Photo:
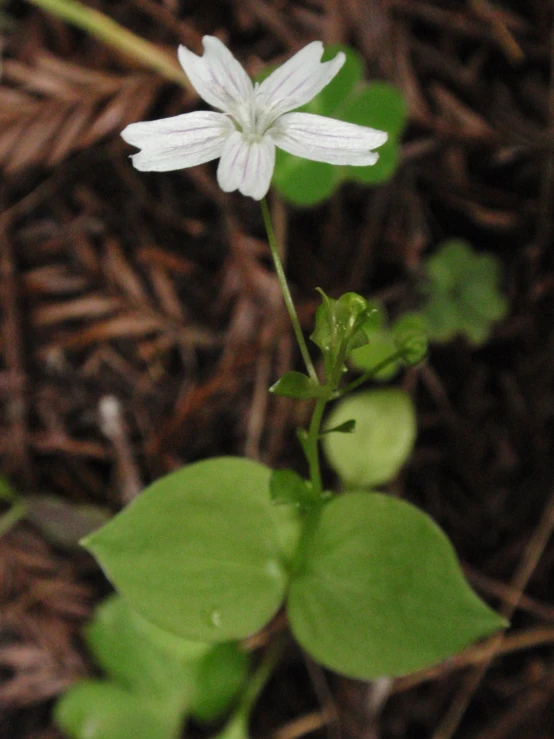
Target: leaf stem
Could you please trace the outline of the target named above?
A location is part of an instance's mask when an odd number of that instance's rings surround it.
[[[12,527],[26,515],[27,511],[27,507],[24,502],[18,502],[14,503],[10,509],[0,517],[0,537],[7,533]]]
[[[335,391],[333,395],[333,399],[339,398],[356,389],[367,381],[373,378],[379,372],[390,364],[403,357],[403,353],[402,349],[397,351],[353,381],[341,388]]]
[[[319,501],[322,495],[322,486],[319,453],[319,444],[321,424],[325,407],[327,403],[327,399],[323,398],[319,398],[316,402],[312,415],[306,441],[305,451],[309,467],[311,485],[314,498]]]
[[[279,282],[284,301],[294,330],[298,345],[310,378],[319,384],[318,378],[306,344],[285,275],[271,218],[266,198],[263,198],[260,202],[269,245],[274,265]]]
[[[142,65],[153,69],[168,80],[179,84],[190,91],[192,88],[187,78],[176,61],[162,49],[150,42],[136,35],[99,11],[74,0],[26,0],[30,3],[74,25],[111,46]]]

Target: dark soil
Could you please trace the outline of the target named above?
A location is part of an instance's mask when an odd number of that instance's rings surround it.
[[[432,349],[427,363],[399,380],[417,402],[420,430],[415,454],[391,491],[422,506],[450,535],[474,588],[492,605],[514,616],[504,641],[474,648],[428,672],[373,686],[336,677],[305,661],[293,643],[259,703],[253,723],[254,737],[284,739],[307,736],[350,739],[545,738],[554,736],[554,550],[548,540],[554,523],[554,40],[552,3],[475,0],[203,0],[97,0],[89,4],[174,55],[179,42],[199,51],[202,34],[219,34],[251,73],[283,59],[313,39],[349,43],[365,57],[368,78],[394,81],[409,101],[410,117],[400,168],[391,183],[375,189],[346,185],[327,204],[304,212],[271,199],[278,231],[287,237],[288,271],[305,329],[312,325],[318,284],[334,297],[349,289],[382,298],[393,315],[416,304],[415,282],[423,259],[445,238],[460,236],[503,260],[511,311],[483,348],[474,349],[463,338]],[[244,454],[272,465],[290,464],[303,471],[293,432],[310,410],[267,395],[266,388],[287,370],[301,367],[279,299],[257,203],[239,195],[225,196],[217,187],[212,166],[156,175],[135,172],[119,132],[130,122],[185,112],[198,104],[193,95],[29,4],[12,2],[5,7],[13,22],[5,33],[0,100],[0,470],[20,492],[119,509],[148,482],[187,462],[219,454]],[[107,586],[92,560],[78,547],[61,547],[41,529],[22,521],[0,539],[0,736],[12,739],[54,739],[59,736],[50,720],[51,703],[69,684],[92,669],[78,635]],[[105,419],[105,397],[118,400],[116,418]]]

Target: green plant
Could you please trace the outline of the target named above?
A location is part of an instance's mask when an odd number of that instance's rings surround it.
[[[363,297],[350,292],[335,301],[323,294],[312,339],[322,353],[325,381],[298,372],[288,373],[271,390],[300,399],[312,398],[316,401],[309,429],[298,433],[311,475],[307,481],[293,471],[274,471],[256,462],[238,458],[219,458],[193,463],[153,484],[121,514],[84,541],[114,583],[139,612],[161,628],[187,638],[215,642],[240,639],[262,628],[285,602],[290,624],[299,643],[321,663],[351,677],[364,678],[402,674],[437,662],[504,624],[468,587],[448,539],[427,516],[408,503],[358,488],[392,476],[409,451],[414,436],[413,411],[404,394],[390,390],[380,399],[371,394],[369,405],[354,401],[361,414],[352,406],[330,420],[331,429],[320,430],[325,405],[358,384],[342,385],[346,359],[368,338],[362,328],[370,312]],[[374,464],[350,476],[351,460],[362,454],[357,443],[334,445],[330,437],[341,434],[351,441],[352,425],[349,415],[358,416],[362,428],[382,422],[392,412],[407,431],[398,434],[398,448],[385,450],[382,431],[376,430],[377,441],[370,441]],[[348,462],[335,462],[352,489],[338,497],[322,489],[317,445],[323,436],[328,449],[341,450]]]
[[[479,253],[473,250],[470,244],[460,239],[453,239],[443,243],[437,252],[426,260],[425,269],[427,280],[423,286],[425,301],[421,309],[421,315],[425,320],[430,340],[439,342],[448,341],[458,334],[464,335],[474,345],[479,346],[487,341],[493,324],[506,316],[509,308],[507,299],[500,290],[502,279],[502,266],[500,261],[491,253]]]
[[[322,664],[356,679],[400,675],[438,662],[506,625],[468,586],[447,536],[424,513],[404,501],[367,489],[394,476],[410,451],[415,429],[412,405],[406,395],[394,390],[344,401],[324,425],[326,407],[392,367],[417,364],[425,354],[426,342],[416,317],[401,318],[391,329],[394,350],[373,358],[356,379],[345,379],[354,355],[370,343],[376,311],[361,295],[349,292],[335,299],[322,292],[311,339],[320,354],[321,371],[317,370],[303,334],[286,278],[265,197],[275,171],[275,186],[291,201],[305,204],[322,200],[345,178],[374,184],[389,177],[395,166],[405,114],[403,99],[389,86],[362,84],[360,60],[347,50],[322,63],[322,43],[312,42],[255,87],[238,62],[216,37],[205,37],[203,57],[180,46],[179,59],[196,90],[217,111],[194,111],[170,119],[130,124],[121,135],[141,150],[133,155],[134,166],[143,171],[168,171],[219,159],[217,179],[224,192],[238,191],[260,201],[271,255],[306,371],[289,372],[272,386],[271,392],[313,404],[310,424],[297,432],[308,470],[305,478],[294,470],[273,470],[260,463],[232,456],[197,461],[153,483],[121,513],[83,540],[132,610],[116,599],[103,610],[86,638],[109,677],[76,685],[57,706],[58,723],[75,737],[164,739],[176,735],[186,714],[200,710],[204,718],[214,717],[213,690],[199,688],[220,666],[201,668],[211,654],[261,629],[285,605],[290,626],[300,645]],[[246,736],[249,712],[276,658],[273,652],[247,684],[221,737],[237,739]],[[69,0],[41,0],[41,4],[102,36],[107,24]],[[320,466],[321,440],[348,490],[341,494],[324,489]],[[228,689],[217,703],[217,716],[234,691]],[[108,24],[110,42],[122,32]],[[276,146],[288,154],[274,164]],[[198,709],[198,695],[209,696],[208,704]],[[290,157],[294,153],[309,159],[308,165]]]
[[[85,631],[85,639],[90,652],[105,674],[102,678],[81,680],[72,686],[56,704],[55,721],[67,735],[75,739],[178,739],[186,717],[191,716],[203,722],[211,722],[225,715],[242,690],[248,673],[249,658],[234,642],[215,645],[186,641],[162,631],[133,612],[120,596],[114,594],[97,608],[94,618]]]

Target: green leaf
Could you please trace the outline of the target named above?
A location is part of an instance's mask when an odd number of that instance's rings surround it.
[[[456,302],[453,301],[448,294],[438,291],[431,294],[421,309],[421,314],[425,321],[429,337],[433,341],[443,342],[448,341],[454,337],[459,332],[461,327],[465,327],[465,322],[463,318],[463,314]]]
[[[354,433],[347,435],[333,434],[323,437],[323,447],[329,462],[348,487],[369,487],[387,482],[396,476],[411,453],[416,435],[416,416],[412,401],[408,394],[397,388],[379,388],[348,396],[338,402],[327,419],[325,426],[333,427],[353,418],[357,421]]]
[[[397,353],[397,347],[388,329],[373,332],[366,345],[353,351],[350,358],[352,366],[361,371],[370,371]],[[399,371],[400,365],[400,360],[393,360],[373,375],[373,379],[379,381],[386,381],[391,379]]]
[[[226,724],[224,728],[214,739],[249,739],[250,735],[248,728],[248,717],[245,713],[241,711],[231,718],[231,720]]]
[[[501,291],[502,265],[492,254],[482,254],[475,252],[466,241],[454,239],[444,243],[435,254],[426,260],[426,270],[430,281],[422,288],[427,298],[420,312],[427,324],[430,338],[437,341],[446,341],[458,334],[464,335],[475,345],[483,344],[487,339],[493,323],[505,317],[509,308],[508,301]]]
[[[428,516],[404,501],[377,493],[353,492],[335,498],[325,506],[303,564],[295,574],[288,596],[288,618],[295,637],[311,656],[326,667],[353,678],[364,679],[401,675],[427,667],[455,654],[476,640],[504,627],[506,623],[477,597],[465,580],[452,547],[445,535]]]
[[[279,527],[290,527],[292,521],[279,518],[279,508],[271,504],[269,497],[269,468],[252,461],[229,456],[194,463],[157,481],[103,528],[88,537],[83,543],[96,557],[112,582],[137,612],[161,628],[187,639],[210,642],[220,642],[243,638],[259,630],[276,612],[282,603],[288,583],[286,560],[290,553],[283,550],[284,542],[292,547],[290,531],[281,532]]]
[[[426,269],[433,282],[440,286],[443,291],[447,291],[455,289],[459,282],[461,274],[465,276],[472,269],[472,251],[469,243],[461,239],[452,239],[447,241],[443,242],[438,251],[426,260]]]
[[[368,126],[388,132],[390,137],[396,138],[402,134],[407,121],[407,106],[402,91],[386,82],[375,81],[365,85],[362,93],[349,103],[348,112],[348,120],[356,124]]]
[[[187,641],[162,630],[137,615],[119,595],[112,595],[97,608],[93,620],[86,630],[86,639],[90,650],[101,667],[107,672],[111,679],[79,684],[78,689],[62,699],[65,704],[58,709],[62,725],[71,726],[75,736],[88,737],[86,726],[98,724],[98,738],[131,736],[129,718],[137,711],[137,699],[140,699],[140,721],[151,735],[175,739],[177,728],[181,726],[187,710],[201,720],[216,720],[224,714],[243,686],[248,672],[249,657],[234,643],[214,645]],[[159,726],[153,728],[154,720]]]
[[[356,422],[353,418],[339,425],[325,430],[319,435],[321,439],[325,434],[334,433],[353,433],[356,426]]]
[[[423,361],[427,355],[428,349],[428,336],[426,328],[425,319],[418,313],[413,312],[404,314],[398,318],[391,328],[391,334],[395,344],[402,353],[403,360],[410,366],[416,365]]]
[[[272,183],[280,193],[282,197],[298,206],[309,207],[317,204],[329,198],[340,184],[342,176],[340,168],[324,163],[307,160],[288,154],[277,148],[276,153],[276,163]]]
[[[0,514],[0,538],[5,534],[22,519],[26,516],[28,509],[25,501],[11,485],[5,477],[0,476],[0,502],[6,502],[10,507],[4,513]]]
[[[270,388],[270,392],[276,395],[295,398],[296,399],[306,399],[321,397],[322,390],[321,386],[305,374],[295,371],[289,371],[282,377]]]
[[[273,184],[283,197],[297,205],[304,206],[314,205],[329,197],[342,182],[350,180],[370,184],[376,184],[390,179],[397,166],[399,158],[398,140],[406,122],[406,106],[400,91],[385,82],[367,84],[363,80],[363,63],[358,54],[348,47],[336,45],[326,48],[322,59],[332,59],[340,49],[346,56],[346,61],[339,73],[313,100],[298,110],[388,131],[389,139],[378,151],[380,159],[371,167],[340,167],[295,157],[277,149]]]
[[[210,649],[211,645],[186,641],[159,629],[136,614],[121,596],[113,595],[97,608],[93,620],[85,630],[85,637],[90,650],[98,663],[110,676],[131,692],[143,694],[149,698],[157,697],[177,710],[183,710],[191,695],[196,665]]]
[[[372,370],[397,353],[397,347],[388,326],[387,316],[384,308],[376,302],[368,302],[369,316],[362,327],[367,337],[367,343],[363,346],[352,351],[350,358],[351,363],[354,368],[365,372]],[[400,360],[393,360],[374,374],[372,379],[379,381],[386,381],[392,378],[399,371],[401,364]]]
[[[309,483],[294,471],[290,469],[281,469],[273,471],[270,480],[270,494],[272,502],[279,505],[286,504],[298,505],[303,507],[312,505],[314,500]]]
[[[326,47],[323,53],[322,61],[332,60],[340,51],[345,55],[345,61],[340,71],[311,102],[311,112],[322,115],[329,115],[329,111],[335,111],[345,104],[348,99],[348,95],[352,95],[357,98],[356,88],[360,86],[365,87],[363,80],[364,74],[364,62],[362,57],[353,49],[347,45],[341,44],[334,44]]]
[[[389,135],[389,140],[378,149],[379,159],[375,165],[362,167],[346,167],[347,178],[365,184],[377,184],[390,180],[398,165],[400,154],[398,143],[398,137],[402,134],[406,121],[407,112],[405,100],[400,90],[387,83],[381,82],[372,82],[342,110],[341,118],[350,122],[386,131]]]
[[[248,654],[235,643],[225,643],[217,645],[211,649],[202,661],[196,674],[195,693],[190,705],[191,715],[196,719],[203,722],[212,722],[226,713],[244,685],[248,676],[250,661]]]
[[[327,381],[335,385],[345,369],[344,362],[353,350],[367,342],[367,338],[362,327],[372,311],[368,306],[367,301],[361,295],[351,292],[343,294],[336,300],[327,296],[321,288],[316,288],[322,297],[322,302],[316,311],[315,328],[310,337],[313,342],[318,346],[324,357],[325,375]]]
[[[61,730],[72,739],[149,739],[175,739],[178,726],[160,711],[158,706],[151,704],[141,696],[136,696],[112,682],[83,680],[71,687],[57,703],[54,712],[54,720]]]

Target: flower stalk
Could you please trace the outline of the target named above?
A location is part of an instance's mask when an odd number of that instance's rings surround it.
[[[302,357],[308,373],[311,379],[318,383],[318,378],[306,344],[290,291],[280,255],[279,249],[268,206],[267,201],[264,197],[260,202],[269,245],[275,269],[283,297],[293,328]]]

